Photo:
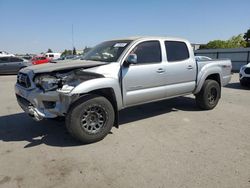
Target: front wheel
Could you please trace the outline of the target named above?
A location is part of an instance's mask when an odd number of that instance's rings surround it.
[[[115,116],[114,109],[112,105],[109,100],[104,97],[96,95],[89,95],[80,100],[73,104],[68,113],[66,117],[66,126],[71,135],[82,142],[86,144],[96,142],[102,140],[110,131],[114,123]]]
[[[221,88],[218,82],[217,81],[208,79],[209,80],[206,80],[201,90],[196,96],[196,102],[199,108],[206,110],[210,110],[214,108],[218,103],[221,93]]]

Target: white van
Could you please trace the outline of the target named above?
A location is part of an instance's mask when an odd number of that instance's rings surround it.
[[[55,59],[53,60],[60,58],[61,54],[62,53],[45,53],[45,56],[50,59]]]
[[[14,54],[10,54],[10,53],[4,51],[0,51],[0,57],[5,57],[16,56]]]

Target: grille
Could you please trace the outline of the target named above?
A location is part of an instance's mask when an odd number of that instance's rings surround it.
[[[250,74],[250,68],[246,68],[245,71],[246,74]]]
[[[21,73],[20,72],[17,76],[17,83],[22,86],[26,88],[29,88],[31,85],[30,79],[29,79],[28,75]]]

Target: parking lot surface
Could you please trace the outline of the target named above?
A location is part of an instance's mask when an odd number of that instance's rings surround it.
[[[82,145],[68,135],[63,122],[58,122],[51,120],[36,122],[22,112],[15,99],[14,87],[16,76],[0,76],[0,187],[10,188],[21,187],[89,187],[127,187],[210,187],[231,188],[240,187],[250,187],[250,90],[240,87],[238,79],[238,74],[234,74],[230,84],[222,90],[222,97],[217,107],[210,111],[202,111],[197,108],[193,96],[182,97],[139,106],[125,110],[120,113],[120,129],[113,128],[111,133],[102,141],[88,145]]]

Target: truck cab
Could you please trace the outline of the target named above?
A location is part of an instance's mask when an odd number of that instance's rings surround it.
[[[136,55],[137,59],[136,63],[132,63],[128,66],[122,66],[122,80],[123,86],[124,106],[131,106],[136,104],[143,103],[169,97],[191,93],[194,90],[196,82],[196,63],[194,59],[192,48],[187,41],[178,39],[153,38],[151,39],[148,38],[139,40],[131,46],[127,53]],[[122,60],[122,62],[126,62],[126,56]]]

